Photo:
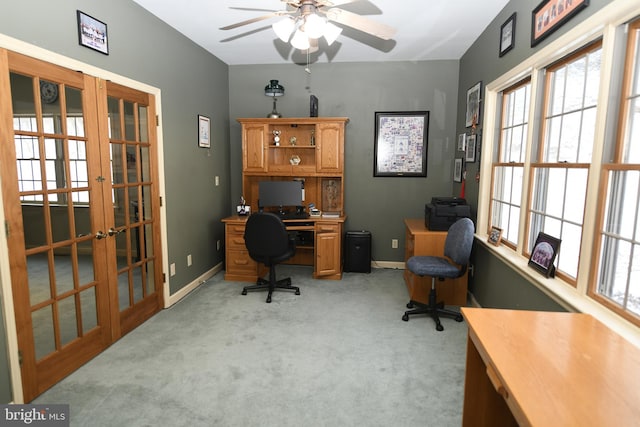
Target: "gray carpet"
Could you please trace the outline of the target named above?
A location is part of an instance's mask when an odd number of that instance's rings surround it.
[[[303,294],[276,292],[270,305],[265,303],[266,294],[258,291],[241,297],[242,283],[224,281],[221,272],[171,308],[163,311],[117,342],[96,358],[36,399],[33,403],[69,403],[72,426],[438,426],[459,426],[461,422],[467,325],[443,318],[444,332],[437,332],[430,317],[412,317],[408,323],[401,320],[408,297],[401,270],[374,269],[370,274],[346,273],[342,281],[312,280],[310,267],[282,266],[278,276],[290,275]]]

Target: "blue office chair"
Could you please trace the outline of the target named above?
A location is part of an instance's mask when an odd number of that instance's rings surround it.
[[[432,256],[414,256],[407,259],[406,267],[413,273],[419,276],[430,276],[432,281],[428,305],[412,300],[406,306],[410,309],[418,305],[417,309],[406,311],[401,320],[408,321],[410,315],[421,314],[430,314],[436,324],[436,330],[440,331],[444,329],[440,321],[439,315],[451,316],[460,323],[463,319],[462,315],[458,312],[444,308],[444,302],[437,302],[436,287],[436,279],[441,280],[448,278],[457,278],[465,274],[471,253],[474,233],[474,223],[468,218],[462,218],[457,221],[449,228],[445,242],[444,257]]]
[[[268,294],[266,302],[270,303],[274,289],[294,290],[296,295],[300,295],[299,287],[292,286],[290,277],[276,281],[276,265],[294,256],[296,249],[295,240],[291,239],[281,218],[272,213],[260,212],[253,214],[248,218],[244,236],[245,244],[251,258],[256,261],[262,263],[269,268],[269,279],[258,278],[256,285],[243,287],[242,295],[246,295],[248,291],[261,290],[267,290]]]

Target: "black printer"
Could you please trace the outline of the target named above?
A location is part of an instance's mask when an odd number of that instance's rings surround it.
[[[471,217],[470,207],[464,198],[452,197],[432,197],[431,202],[425,205],[425,225],[427,229],[434,231],[448,231],[449,227],[459,219],[465,217]]]

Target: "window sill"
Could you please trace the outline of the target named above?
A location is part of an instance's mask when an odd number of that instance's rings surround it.
[[[503,245],[495,246],[487,242],[488,235],[476,234],[476,242],[482,245],[491,253],[496,256],[530,283],[535,286],[556,302],[569,311],[589,314],[629,341],[640,349],[640,328],[585,295],[581,294],[575,288],[556,278],[546,278],[528,266],[528,260],[521,256],[517,255],[515,251]]]

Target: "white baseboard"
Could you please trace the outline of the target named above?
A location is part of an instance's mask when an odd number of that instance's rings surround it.
[[[375,260],[371,262],[371,267],[374,268],[381,268],[400,269],[404,270],[405,268],[405,264],[404,262],[382,261],[375,261]]]
[[[164,308],[168,308],[179,301],[191,292],[201,285],[207,280],[212,277],[216,274],[223,269],[225,263],[221,262],[209,270],[198,277],[190,283],[179,290],[173,294],[169,295],[169,288],[168,283],[165,289],[165,301]]]

